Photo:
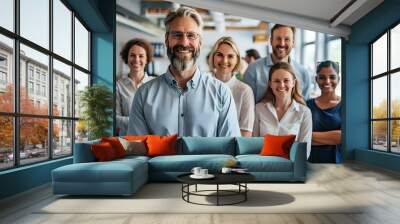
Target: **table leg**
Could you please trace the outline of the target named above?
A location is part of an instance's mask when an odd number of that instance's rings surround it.
[[[217,184],[217,206],[219,206],[219,184]]]
[[[245,192],[245,200],[243,201],[247,201],[247,191],[248,193],[247,186],[247,181],[245,184],[245,190],[244,188]]]

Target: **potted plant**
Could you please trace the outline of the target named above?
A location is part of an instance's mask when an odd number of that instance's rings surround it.
[[[80,92],[79,105],[82,109],[81,118],[84,122],[87,127],[89,140],[91,140],[111,135],[108,131],[112,125],[112,119],[113,95],[111,91],[105,85],[99,84],[95,84],[87,87],[82,91]]]

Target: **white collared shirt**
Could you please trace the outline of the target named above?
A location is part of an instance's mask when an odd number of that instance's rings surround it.
[[[155,78],[149,76],[145,73],[143,78],[141,82],[135,87],[134,87],[132,83],[132,79],[125,75],[119,78],[116,84],[116,121],[116,125],[120,130],[119,135],[125,135],[127,132],[129,120],[129,114],[132,103],[136,92],[141,85]]]
[[[306,106],[299,103],[293,100],[291,105],[283,116],[279,122],[278,118],[277,113],[275,108],[271,102],[261,102],[256,104],[255,115],[255,119],[253,132],[253,136],[263,136],[267,134],[279,136],[280,135],[287,135],[291,134],[296,135],[296,141],[303,142],[307,142],[307,158],[309,157],[311,149],[312,125],[312,117],[310,109]]]
[[[231,91],[234,99],[237,111],[237,115],[240,129],[247,131],[253,131],[254,117],[255,104],[252,89],[248,85],[243,82],[239,80],[234,76],[227,82],[224,84],[227,84]]]

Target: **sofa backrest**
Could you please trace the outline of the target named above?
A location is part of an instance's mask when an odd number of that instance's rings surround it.
[[[236,155],[251,154],[259,154],[263,146],[264,142],[264,138],[262,137],[237,137],[236,140]]]
[[[74,148],[73,159],[73,163],[80,163],[91,162],[95,162],[96,160],[92,151],[91,150],[91,145],[100,143],[100,140],[95,140],[91,141],[88,141],[80,143],[75,143]]]
[[[196,154],[220,154],[235,155],[235,137],[182,137],[181,142],[181,147],[178,147],[177,154],[187,154],[191,155]]]

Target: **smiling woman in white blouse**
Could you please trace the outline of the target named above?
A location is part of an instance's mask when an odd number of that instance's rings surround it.
[[[269,79],[267,92],[260,103],[256,104],[255,115],[255,119],[253,132],[253,136],[263,136],[267,134],[279,136],[284,135],[296,135],[296,141],[305,142],[307,143],[307,159],[310,154],[311,147],[312,127],[312,117],[310,109],[306,105],[301,93],[301,88],[291,65],[285,62],[279,62],[272,66],[269,72]]]
[[[241,135],[247,137],[251,137],[253,128],[254,118],[254,109],[255,105],[253,93],[251,87],[236,78],[236,73],[239,73],[241,68],[241,57],[237,46],[231,37],[223,37],[218,39],[210,53],[209,61],[210,68],[213,73],[214,77],[223,82],[230,88],[235,102],[237,114]]]
[[[117,130],[119,135],[125,135],[127,131],[129,120],[129,114],[133,100],[135,94],[138,88],[144,83],[154,78],[155,77],[149,77],[145,72],[145,67],[148,63],[152,61],[153,54],[153,50],[150,44],[146,41],[142,39],[137,38],[131,40],[126,43],[122,50],[120,54],[124,62],[128,65],[130,70],[129,74],[120,76],[117,81],[116,88],[116,124]]]

